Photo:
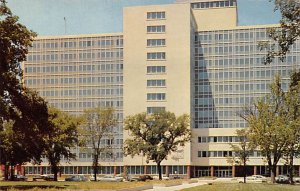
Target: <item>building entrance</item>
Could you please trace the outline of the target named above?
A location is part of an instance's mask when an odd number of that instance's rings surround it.
[[[219,177],[232,177],[232,170],[215,170],[215,172],[214,176]]]
[[[210,170],[197,170],[196,173],[196,177],[205,177],[210,176]]]

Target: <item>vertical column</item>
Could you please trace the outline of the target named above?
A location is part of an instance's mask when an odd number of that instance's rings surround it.
[[[144,169],[144,174],[147,174],[147,166],[145,164]]]
[[[114,166],[114,175],[117,175],[117,166]]]
[[[211,166],[210,169],[210,176],[213,177],[214,175],[214,166]]]
[[[232,168],[232,177],[235,177],[235,165],[233,165]]]
[[[169,167],[170,166],[166,165],[166,176],[169,177]]]
[[[44,174],[43,169],[42,165],[41,167],[40,165],[40,173],[41,175]]]
[[[279,166],[276,166],[276,176],[280,175],[279,174]]]
[[[187,165],[187,178],[190,179],[191,177],[191,166],[189,165]]]
[[[254,175],[257,175],[257,166],[252,167],[254,168]]]
[[[2,170],[4,166],[5,165],[1,165],[0,163],[0,177],[3,177],[4,175],[3,170]]]
[[[23,166],[21,166],[21,175],[25,176],[25,167]]]
[[[127,179],[128,176],[127,167],[125,164],[123,168],[124,175]]]

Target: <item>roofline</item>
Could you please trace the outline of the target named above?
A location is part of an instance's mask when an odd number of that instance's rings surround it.
[[[207,30],[199,30],[196,32],[206,32],[213,31],[228,30],[246,29],[261,28],[267,28],[280,27],[280,24],[263,24],[261,25],[249,25],[239,26],[222,28]]]
[[[120,32],[117,33],[107,33],[91,34],[87,34],[71,35],[63,35],[47,36],[38,36],[33,39],[35,40],[39,40],[48,39],[46,40],[53,39],[59,39],[76,38],[88,38],[93,37],[110,36],[120,36],[124,34]]]

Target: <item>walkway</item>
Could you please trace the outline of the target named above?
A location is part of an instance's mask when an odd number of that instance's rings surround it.
[[[153,189],[143,190],[146,191],[176,191],[184,189],[198,186],[203,185],[208,183],[206,182],[196,182],[198,183],[185,184],[174,186],[167,187],[159,186],[155,187],[157,186],[154,186]]]

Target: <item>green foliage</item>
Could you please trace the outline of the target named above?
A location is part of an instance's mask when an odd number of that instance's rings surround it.
[[[244,183],[246,183],[246,171],[247,161],[248,161],[251,154],[253,152],[254,146],[251,141],[250,143],[248,140],[249,140],[249,134],[248,129],[239,129],[241,130],[236,130],[236,134],[239,140],[238,144],[230,143],[230,145],[233,152],[233,153],[232,157],[228,157],[227,160],[227,162],[233,165],[243,165],[244,177]]]
[[[132,138],[125,141],[124,150],[125,155],[131,155],[132,157],[136,155],[142,154],[147,157],[147,161],[151,160],[155,162],[160,166],[161,162],[166,159],[169,154],[177,150],[178,146],[184,146],[186,142],[190,141],[191,137],[191,133],[189,129],[188,129],[190,121],[188,115],[183,115],[176,118],[175,114],[170,112],[163,112],[159,113],[154,113],[150,115],[143,113],[137,114],[133,116],[130,116],[125,119],[125,130],[129,130],[130,134]],[[161,171],[159,174],[161,180]]]
[[[281,80],[279,76],[276,76],[274,82],[270,85],[271,92],[264,98],[257,101],[252,108],[246,109],[243,118],[250,124],[249,133],[250,141],[259,148],[266,159],[270,169],[273,182],[274,182],[274,177],[276,170],[276,166],[280,159],[286,159],[290,166],[292,173],[293,157],[300,153],[300,118],[299,120],[300,112],[299,108],[300,104],[300,86],[297,81],[299,75],[294,72],[291,76],[291,81],[290,86],[287,92],[284,92],[281,87]]]
[[[71,152],[73,147],[77,146],[78,142],[79,142],[78,137],[78,127],[81,122],[79,118],[70,115],[55,108],[51,107],[49,109],[49,120],[52,126],[52,131],[49,131],[46,137],[45,136],[46,148],[44,154],[48,160],[54,174],[55,182],[57,179],[58,167],[62,156],[67,160],[73,159],[77,158],[75,154]]]
[[[290,180],[291,183],[293,183],[294,167],[294,157],[299,157],[300,153],[300,85],[299,83],[300,71],[296,72],[295,70],[291,75],[291,79],[288,91],[284,93],[285,105],[284,110],[285,110],[283,114],[286,120],[286,131],[285,131],[287,139],[287,144],[283,152],[283,159],[285,159],[286,163],[289,168]]]
[[[83,139],[87,146],[91,146],[92,147],[93,159],[93,165],[92,163],[94,174],[95,179],[96,181],[96,176],[98,172],[99,160],[101,152],[103,152],[112,156],[113,155],[112,150],[110,144],[101,144],[101,140],[106,137],[107,138],[111,141],[113,140],[113,127],[117,124],[117,120],[115,118],[114,113],[114,109],[112,108],[104,108],[98,107],[89,110],[85,110],[83,115],[84,119],[84,130],[82,135]]]
[[[18,22],[18,17],[14,15],[6,5],[5,0],[0,0],[0,130],[1,134],[0,145],[0,155],[6,157],[0,157],[1,164],[10,165],[11,166],[32,160],[39,162],[40,160],[41,154],[45,147],[44,136],[51,128],[48,123],[48,112],[46,102],[38,96],[36,92],[31,91],[23,86],[22,81],[22,71],[20,63],[26,59],[26,55],[28,52],[28,48],[36,34],[29,30],[23,25]],[[7,141],[12,142],[10,147],[3,142],[9,143]],[[6,122],[10,124],[9,129],[6,125]]]
[[[272,62],[275,57],[279,57],[283,61],[290,48],[300,36],[300,4],[299,0],[269,0],[274,1],[275,5],[275,10],[279,10],[282,16],[280,23],[280,28],[271,28],[268,30],[269,36],[272,40],[276,42],[277,46],[273,43],[266,42],[260,44],[261,49],[267,49],[268,51],[264,63],[267,64],[273,63]]]

